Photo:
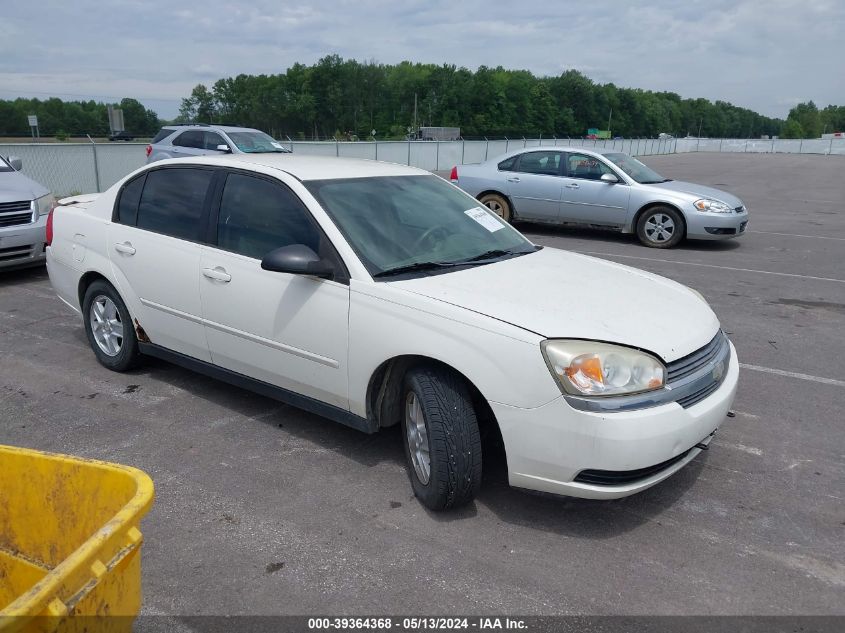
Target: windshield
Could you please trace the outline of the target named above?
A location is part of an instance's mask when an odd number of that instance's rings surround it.
[[[379,177],[312,181],[303,183],[321,204],[373,276],[386,277],[393,273],[412,274],[425,270],[442,271],[462,266],[478,265],[531,252],[538,249],[518,232],[472,198],[434,175]]]
[[[240,151],[247,153],[290,152],[282,144],[263,132],[257,131],[242,131],[240,132],[226,132],[229,137]]]
[[[670,181],[635,158],[623,153],[608,153],[603,156],[618,167],[637,182],[643,184],[650,184]]]

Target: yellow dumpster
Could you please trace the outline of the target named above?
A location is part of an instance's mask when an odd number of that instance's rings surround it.
[[[99,631],[130,630],[141,605],[140,547],[143,540],[138,524],[153,502],[153,483],[146,474],[134,468],[103,462],[0,445],[0,633],[43,631]]]

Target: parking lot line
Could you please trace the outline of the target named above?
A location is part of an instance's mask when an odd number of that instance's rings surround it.
[[[575,250],[574,252],[590,255],[613,258],[623,258],[657,262],[681,265],[695,266],[719,269],[763,274],[832,282],[841,283],[845,283],[845,279],[828,278],[797,274],[753,269],[740,268],[727,266],[663,259],[600,252],[586,251],[579,251]]]
[[[839,241],[845,241],[845,238],[832,237],[826,236],[807,235],[801,234],[783,233],[779,232],[750,230],[746,233],[765,234],[776,235],[781,236],[798,237],[820,239],[832,240]]]
[[[822,377],[815,376],[802,373],[792,372],[778,369],[759,366],[751,364],[739,363],[739,366],[744,369],[763,372],[782,376],[816,382],[841,387],[845,387],[845,381]]]

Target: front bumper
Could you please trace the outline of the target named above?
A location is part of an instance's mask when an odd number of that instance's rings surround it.
[[[728,371],[719,388],[698,403],[685,409],[675,402],[646,409],[609,413],[581,411],[570,407],[562,396],[541,407],[525,409],[489,402],[498,420],[507,453],[509,480],[512,486],[577,497],[600,499],[620,498],[647,489],[675,473],[697,456],[723,421],[734,400],[738,378],[738,363],[735,350],[731,344]],[[596,484],[577,479],[583,471],[602,471],[622,474],[642,470],[643,477],[618,477],[623,483]],[[652,466],[666,464],[654,472]]]
[[[43,215],[33,223],[0,228],[0,269],[22,267],[42,264],[45,260],[46,221],[48,216]]]
[[[721,214],[696,212],[686,213],[687,229],[687,237],[693,239],[715,240],[738,237],[744,234],[747,228],[749,216],[748,212]]]

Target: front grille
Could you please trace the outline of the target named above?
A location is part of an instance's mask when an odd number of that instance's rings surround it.
[[[0,215],[0,227],[4,227],[28,224],[32,222],[32,212],[28,211],[26,213],[4,214]]]
[[[25,246],[18,246],[14,247],[0,248],[0,262],[5,262],[17,259],[28,258],[31,256],[33,247],[30,245]]]
[[[708,344],[696,351],[678,360],[672,362],[667,365],[667,384],[671,384],[698,371],[720,355],[728,344],[727,338],[721,330],[717,334]]]
[[[10,212],[31,211],[31,201],[24,201],[4,202],[0,202],[0,214]]]
[[[684,408],[690,407],[698,403],[717,390],[721,383],[721,381],[714,381],[697,391],[675,401]]]
[[[659,473],[685,458],[692,449],[688,450],[670,459],[655,465],[630,471],[585,470],[581,471],[574,479],[575,482],[583,483],[602,486],[609,486],[622,485],[636,482],[647,478]]]

